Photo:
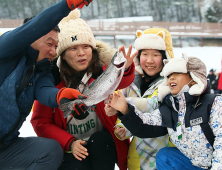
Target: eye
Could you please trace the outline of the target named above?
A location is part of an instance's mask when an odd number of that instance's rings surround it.
[[[169,77],[173,74],[172,73],[168,75],[167,78],[171,78]]]
[[[70,47],[70,50],[76,50],[76,47]]]
[[[154,56],[161,56],[161,54],[157,53],[155,53]]]
[[[87,48],[90,46],[88,45],[83,46],[86,48]]]
[[[51,47],[52,45],[52,43],[48,43],[48,46]]]

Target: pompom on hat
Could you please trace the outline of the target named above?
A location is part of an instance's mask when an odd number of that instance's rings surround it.
[[[74,9],[76,10],[71,11],[68,16],[62,19],[59,24],[60,29],[59,38],[59,42],[57,50],[57,56],[60,56],[63,51],[70,47],[75,46],[73,45],[87,44],[93,47],[94,48],[96,48],[96,41],[90,27],[87,24],[84,20],[80,18],[81,15],[79,10],[78,9]]]
[[[184,52],[182,56],[183,57],[180,57],[174,58],[170,60],[164,60],[164,63],[165,65],[161,73],[159,74],[162,76],[164,76],[164,81],[159,85],[158,90],[158,100],[161,101],[162,101],[165,96],[170,93],[170,89],[168,85],[168,80],[167,76],[174,72],[181,73],[190,73],[191,78],[197,83],[190,87],[189,91],[187,92],[191,95],[198,96],[200,95],[206,90],[207,86],[207,73],[205,64],[198,58],[196,57],[187,57],[187,56]]]

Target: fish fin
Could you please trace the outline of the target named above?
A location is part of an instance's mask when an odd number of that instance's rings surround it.
[[[69,110],[65,110],[67,111],[63,111],[63,117],[66,118],[71,114],[71,111]]]
[[[71,112],[72,111],[70,107],[69,108],[70,103],[74,102],[72,101],[65,103],[60,105],[59,108],[62,112],[63,110],[63,115],[65,119]]]

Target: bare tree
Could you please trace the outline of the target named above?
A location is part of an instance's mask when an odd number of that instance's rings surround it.
[[[133,9],[133,4],[132,0],[129,0],[129,6],[130,16],[134,16]]]

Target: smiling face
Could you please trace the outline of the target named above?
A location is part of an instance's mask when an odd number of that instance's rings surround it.
[[[171,93],[171,94],[176,95],[179,93],[184,86],[185,85],[189,83],[189,87],[190,87],[195,84],[197,83],[193,81],[191,82],[190,82],[192,79],[189,73],[173,73],[168,76],[168,85],[170,89]]]
[[[158,50],[150,49],[145,49],[143,50],[142,51],[140,57],[140,64],[142,68],[149,76],[153,76],[162,70],[163,66],[162,59],[162,55]]]
[[[76,73],[80,72],[84,70],[86,70],[90,63],[92,59],[92,47],[90,45],[84,44],[80,44],[82,45],[76,45],[69,48],[65,51],[65,53],[62,58],[66,61],[68,65],[76,71]]]
[[[39,54],[37,59],[37,63],[45,58],[47,58],[50,62],[56,55],[56,50],[58,46],[58,32],[55,30],[53,30],[49,32],[49,33],[35,41],[35,42],[31,44],[32,48],[36,49],[34,50],[39,50]]]

